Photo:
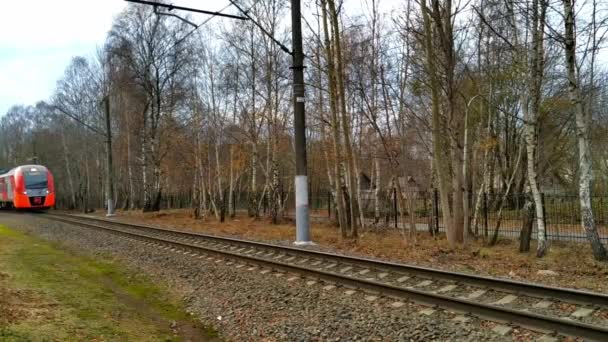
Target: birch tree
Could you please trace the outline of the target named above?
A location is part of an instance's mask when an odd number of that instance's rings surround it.
[[[577,63],[574,0],[562,0],[564,21],[564,50],[567,73],[569,98],[576,116],[576,136],[578,144],[579,182],[579,194],[581,213],[581,224],[592,247],[594,259],[604,261],[608,260],[608,255],[601,241],[596,227],[592,208],[591,191],[591,184],[593,176],[590,146],[589,127],[591,119],[590,114],[583,104],[583,98],[580,88],[580,77],[578,73],[579,68]]]

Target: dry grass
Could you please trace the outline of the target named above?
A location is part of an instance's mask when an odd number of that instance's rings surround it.
[[[27,317],[37,315],[42,316],[45,312],[42,304],[38,305],[41,306],[40,310],[36,310],[37,302],[41,303],[42,301],[36,294],[28,290],[17,290],[9,287],[5,280],[9,278],[8,274],[0,272],[0,314],[0,328],[4,327],[15,322],[21,321]]]
[[[530,253],[518,253],[518,241],[502,239],[498,245],[490,248],[479,241],[473,241],[465,248],[454,249],[449,246],[444,236],[432,237],[425,233],[420,232],[414,241],[406,239],[397,232],[363,232],[358,240],[342,239],[337,228],[327,223],[312,223],[312,238],[318,245],[352,255],[367,256],[405,263],[486,275],[532,281],[557,286],[585,289],[602,292],[608,291],[608,263],[600,263],[593,260],[590,247],[586,244],[576,243],[552,242],[547,257],[540,259],[534,256],[535,246],[534,241]],[[126,211],[118,213],[119,218],[125,221],[145,223],[174,228],[186,231],[202,232],[254,240],[277,241],[293,241],[295,234],[295,225],[290,220],[278,225],[272,225],[268,220],[239,217],[220,223],[213,218],[202,220],[194,220],[189,210],[169,210],[155,213],[143,213],[139,211]],[[540,270],[551,270],[557,272],[559,276],[543,276],[536,273]],[[96,215],[104,215],[99,211]]]

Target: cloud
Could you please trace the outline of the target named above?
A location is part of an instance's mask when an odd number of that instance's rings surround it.
[[[71,48],[55,49],[40,49],[38,54],[29,54],[18,57],[6,59],[0,62],[0,73],[1,77],[0,84],[0,115],[4,114],[12,105],[19,104],[34,104],[39,101],[47,99],[51,94],[55,86],[56,82],[62,75],[66,66],[70,61],[72,56],[84,53],[87,48],[79,48],[75,46]]]
[[[89,56],[95,54],[96,47],[102,44],[112,24],[113,19],[127,4],[123,0],[20,0],[3,3],[0,19],[0,88],[0,117],[14,104],[34,104],[38,101],[47,99],[52,93],[58,80],[73,56],[80,55]]]
[[[114,16],[125,7],[125,2],[121,0],[20,0],[3,3],[2,10],[0,14],[0,29],[3,33],[0,37],[0,45],[4,48],[14,48],[21,49],[33,46],[40,47],[54,47],[77,43],[83,43],[102,39],[110,28]]]

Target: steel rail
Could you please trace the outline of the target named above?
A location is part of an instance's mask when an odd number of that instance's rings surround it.
[[[572,336],[582,337],[588,340],[601,341],[608,341],[608,328],[565,319],[551,317],[526,311],[517,310],[429,292],[422,291],[411,288],[405,288],[369,279],[362,279],[343,274],[338,274],[323,270],[309,268],[276,260],[271,260],[227,250],[219,250],[205,246],[147,235],[137,232],[122,230],[88,222],[82,222],[84,217],[71,216],[67,218],[59,216],[44,215],[52,219],[66,223],[73,224],[121,235],[129,238],[174,246],[180,249],[188,250],[196,253],[213,254],[257,265],[263,265],[269,268],[299,274],[350,287],[378,293],[394,298],[407,299],[430,306],[468,313],[488,320],[509,322],[524,327],[539,331],[554,332]],[[112,224],[117,222],[105,220],[98,220]]]
[[[78,215],[64,215],[59,216],[71,217],[141,229],[147,229],[159,232],[176,234],[186,237],[200,237],[226,243],[238,244],[247,247],[256,247],[274,250],[280,252],[304,255],[315,258],[332,259],[340,263],[363,267],[402,273],[408,273],[425,278],[430,278],[481,287],[486,287],[507,292],[521,294],[527,296],[558,300],[566,302],[596,306],[608,307],[608,295],[594,292],[556,287],[506,279],[442,270],[426,267],[409,265],[362,257],[357,257],[279,245],[234,238],[218,236],[195,232],[187,232],[178,230],[90,217]]]

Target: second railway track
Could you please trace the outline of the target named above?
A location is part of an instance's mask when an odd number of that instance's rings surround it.
[[[573,336],[595,341],[608,341],[608,322],[604,317],[608,317],[608,296],[603,294],[548,286],[400,264],[365,258],[355,257],[225,237],[167,229],[145,225],[127,223],[78,215],[45,214],[44,217],[62,222],[110,232],[125,237],[180,250],[197,256],[214,255],[316,278],[332,283],[400,299],[409,300],[433,307],[469,314],[483,319],[515,325],[553,335]],[[562,308],[575,306],[574,310],[566,310]]]

